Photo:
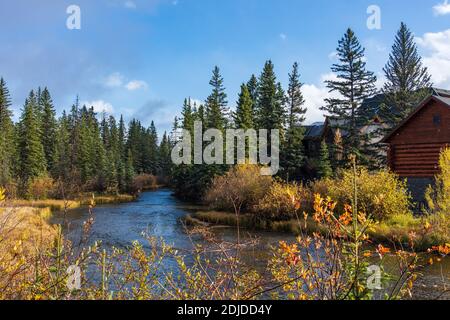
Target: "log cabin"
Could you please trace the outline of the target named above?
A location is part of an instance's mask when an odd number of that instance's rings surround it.
[[[410,115],[393,129],[381,142],[388,144],[388,164],[392,171],[396,173],[400,176],[414,179],[421,178],[425,178],[432,179],[439,171],[439,154],[443,148],[450,145],[450,91],[437,89],[434,89],[432,94],[426,99],[418,105]]]

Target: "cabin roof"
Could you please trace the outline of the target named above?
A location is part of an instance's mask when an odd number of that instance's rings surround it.
[[[311,139],[320,138],[322,135],[324,130],[325,124],[322,122],[316,122],[311,125],[307,126],[305,126],[305,138],[307,139]]]
[[[421,102],[414,110],[410,115],[401,122],[386,136],[381,140],[381,143],[389,143],[389,141],[398,131],[400,129],[405,125],[420,111],[425,107],[432,101],[436,101],[441,102],[450,108],[450,91],[439,89],[433,89],[434,93]]]
[[[441,89],[437,88],[433,88],[433,94],[437,96],[445,97],[450,98],[450,90]]]
[[[450,106],[450,97],[447,97],[435,96],[435,98],[447,105]]]

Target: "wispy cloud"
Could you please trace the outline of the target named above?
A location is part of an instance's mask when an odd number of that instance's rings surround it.
[[[125,86],[127,90],[132,91],[138,90],[140,89],[144,89],[148,88],[148,84],[144,81],[138,80],[135,80],[128,82]]]
[[[148,83],[142,80],[127,80],[125,76],[118,72],[114,72],[108,76],[104,79],[103,85],[108,88],[124,88],[130,91],[134,91],[142,89],[148,89]]]
[[[433,9],[434,13],[438,16],[450,14],[450,3],[447,1],[449,0],[446,0],[442,3],[440,3],[434,6]]]
[[[432,75],[433,82],[437,85],[446,87],[450,86],[450,29],[444,31],[433,33],[427,33],[422,36],[417,38],[417,43],[429,54],[425,54],[423,58],[424,64],[428,67],[429,71]]]
[[[337,60],[338,56],[338,53],[335,51],[331,52],[328,56],[329,60],[333,60],[331,61]]]
[[[124,4],[125,8],[132,9],[136,9],[137,7],[136,3],[134,1],[128,0],[130,1],[126,1]]]
[[[107,87],[112,88],[121,87],[123,84],[124,80],[124,76],[117,72],[113,73],[105,78],[104,85]]]
[[[283,39],[283,41],[287,39],[287,35],[285,33],[281,33],[279,36],[282,41]]]

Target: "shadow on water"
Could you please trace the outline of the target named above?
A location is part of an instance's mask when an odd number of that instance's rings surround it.
[[[111,247],[124,248],[132,244],[136,240],[144,240],[143,233],[153,237],[162,238],[166,244],[182,250],[192,250],[192,243],[179,219],[190,213],[191,206],[177,200],[167,188],[155,191],[142,193],[136,202],[112,205],[102,205],[94,208],[94,216],[95,222],[92,228],[89,242],[101,241],[105,247]],[[242,257],[247,263],[251,263],[258,269],[263,270],[269,257],[270,247],[275,246],[281,241],[295,241],[295,237],[287,234],[268,232],[258,232],[252,231],[248,233],[241,231],[242,237],[257,237],[259,241],[256,246],[242,252]],[[444,277],[448,281],[450,270],[450,259],[446,258],[441,264],[427,267],[423,272],[425,276],[417,283],[416,298],[434,298]],[[90,217],[87,208],[80,208],[67,212],[64,225],[64,214],[55,214],[51,222],[63,225],[65,237],[77,244],[80,240],[83,223]],[[218,228],[214,231],[219,237],[229,242],[236,242],[236,230],[232,228]],[[141,241],[144,245],[146,241]]]

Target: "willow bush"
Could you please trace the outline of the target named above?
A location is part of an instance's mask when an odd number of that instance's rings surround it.
[[[254,206],[261,200],[270,188],[274,179],[270,176],[263,176],[260,174],[261,166],[245,164],[236,166],[231,169],[223,176],[217,176],[213,181],[210,187],[207,191],[204,198],[205,203],[214,209],[234,212],[236,203],[240,203],[242,211],[251,211]]]
[[[450,148],[445,148],[441,153],[439,162],[440,172],[435,178],[435,187],[429,186],[425,196],[428,207],[425,212],[430,223],[434,229],[435,236],[440,238],[442,243],[450,242]]]
[[[406,181],[401,181],[397,175],[386,170],[382,170],[375,172],[370,172],[365,168],[358,168],[357,173],[355,178],[353,170],[342,170],[336,179],[326,179],[313,183],[311,187],[314,193],[318,193],[324,196],[328,196],[338,201],[341,209],[345,203],[351,203],[354,196],[353,183],[356,178],[358,202],[359,210],[371,215],[376,221],[385,221],[398,216],[412,216],[410,209],[412,202],[412,198],[406,186]]]
[[[307,211],[311,208],[312,196],[310,190],[305,187],[301,184],[293,183],[287,184],[282,182],[276,181],[271,187],[264,197],[258,203],[254,210],[258,215],[266,219],[275,220],[284,220],[295,219],[297,210],[300,208]]]

